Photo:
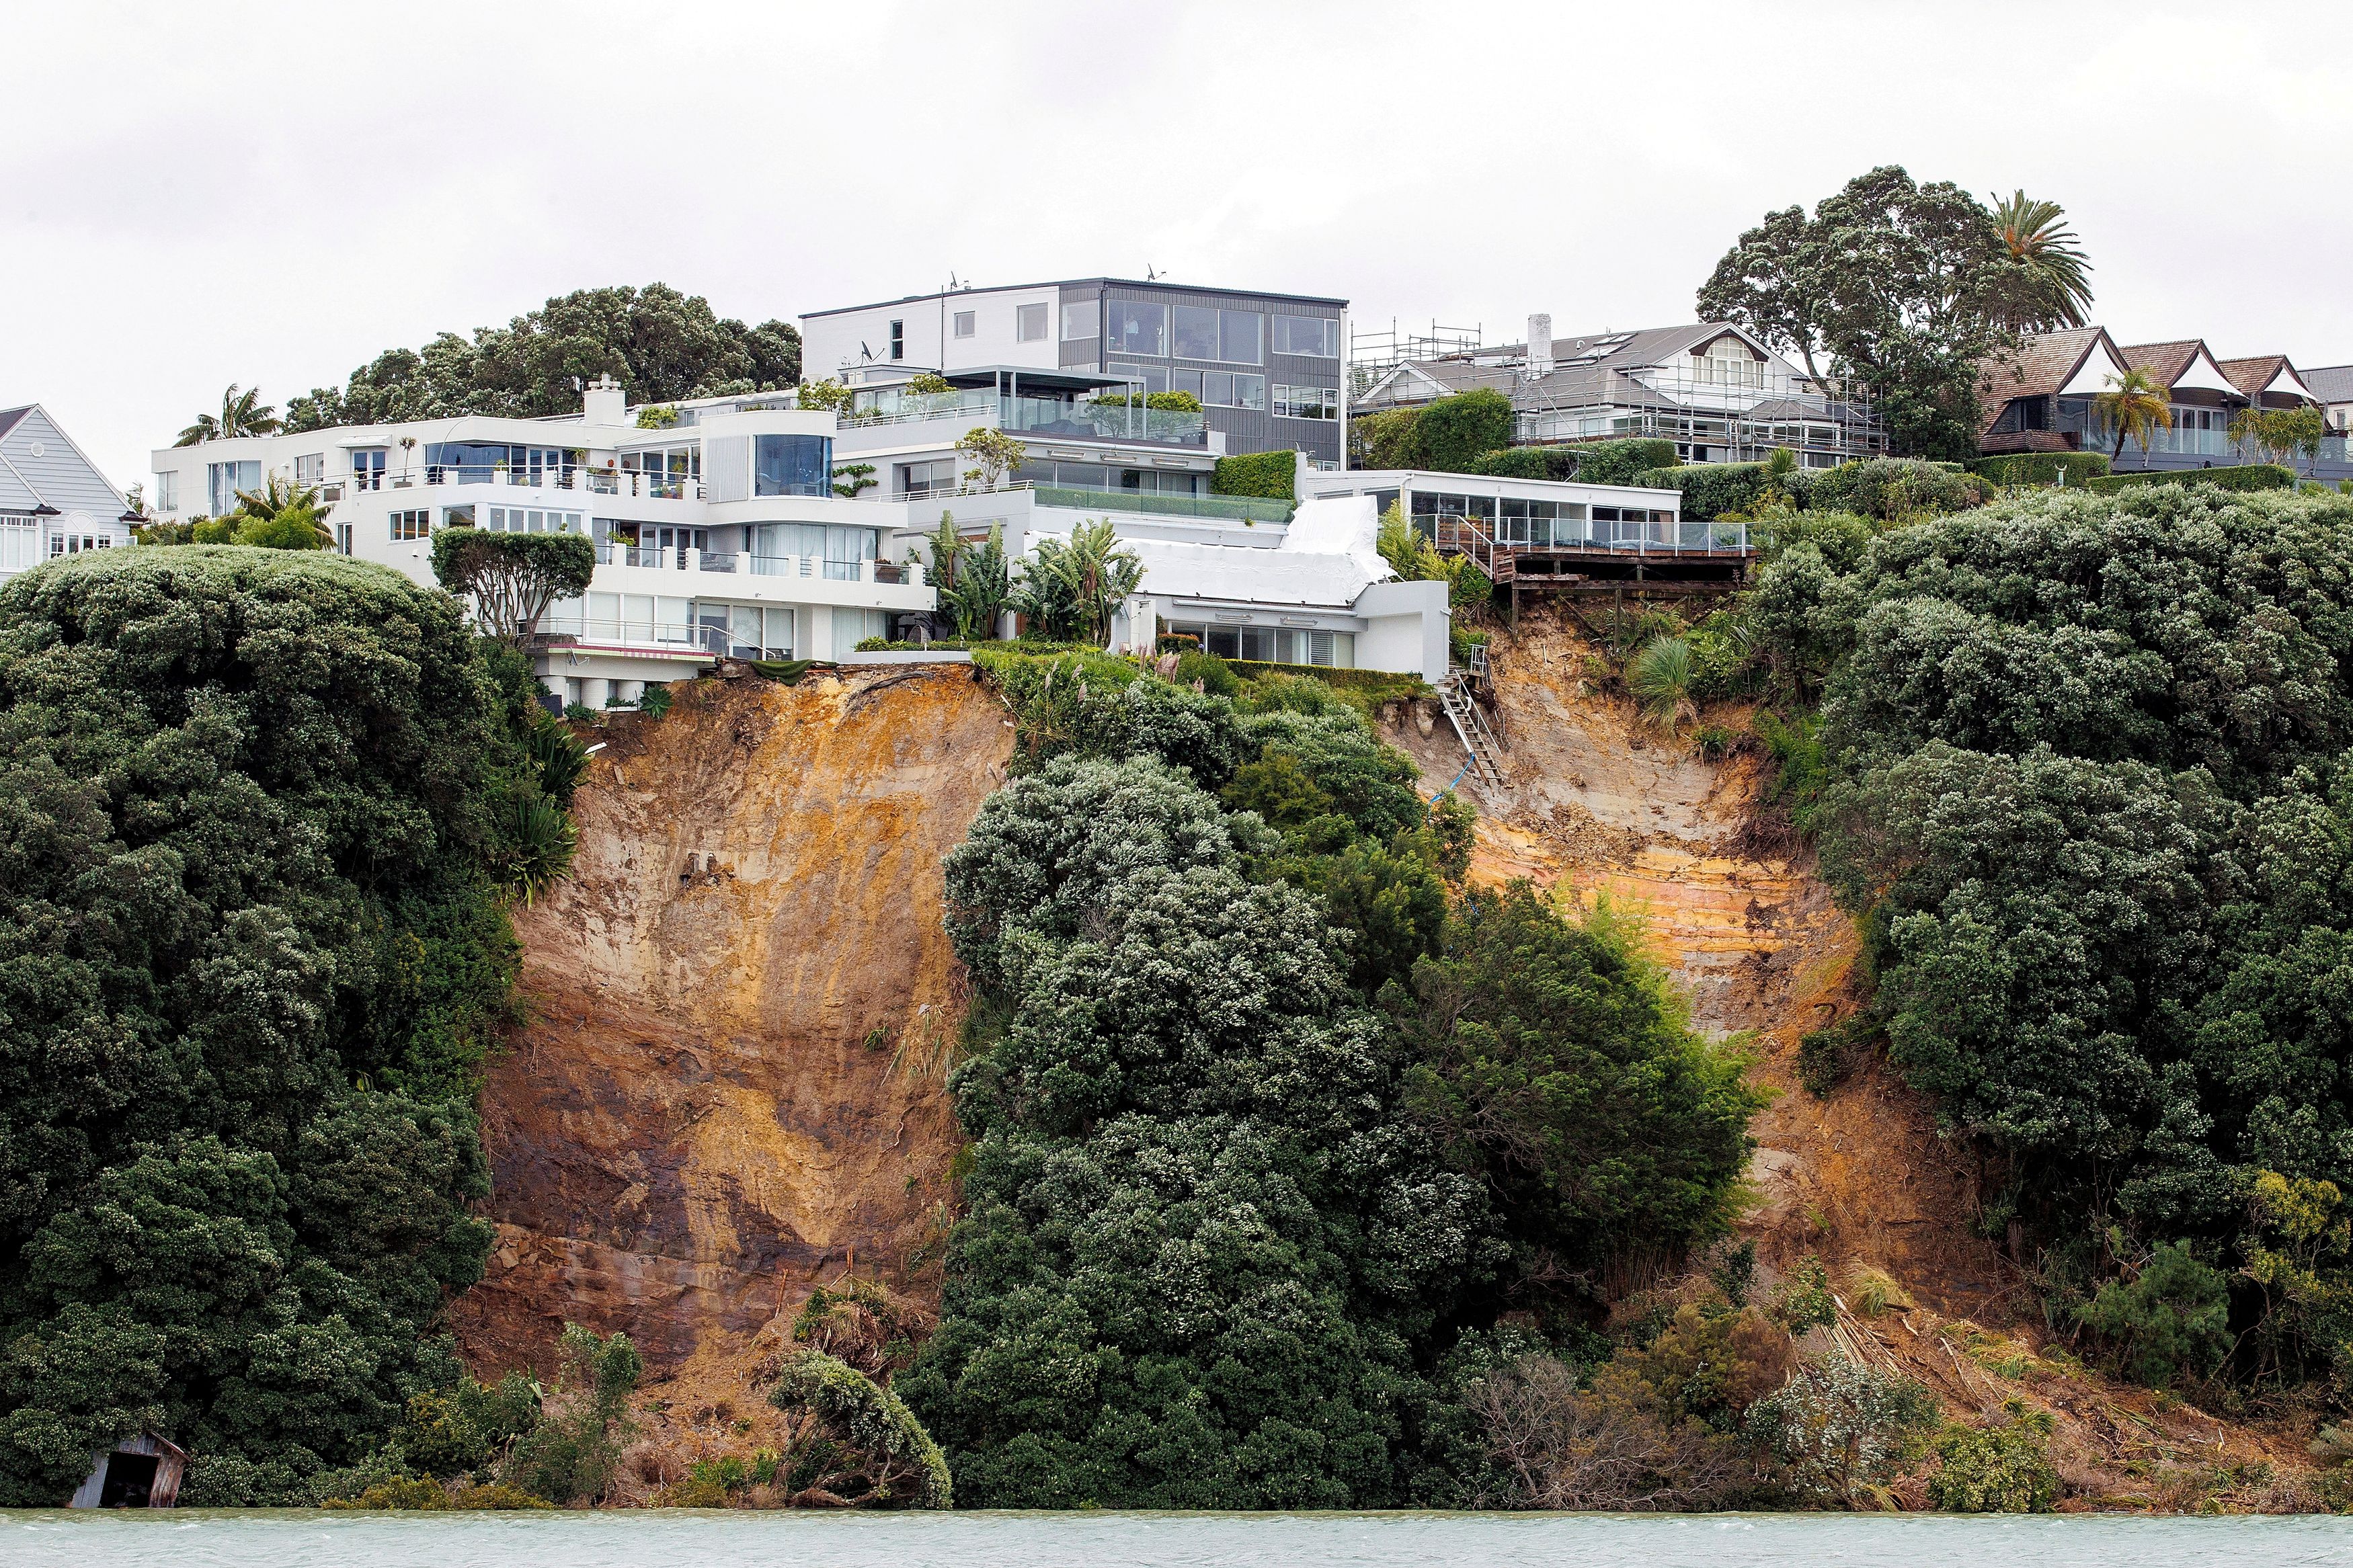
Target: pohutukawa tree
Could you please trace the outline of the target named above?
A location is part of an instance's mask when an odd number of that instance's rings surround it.
[[[585,593],[595,571],[594,546],[578,535],[490,533],[470,528],[451,528],[433,536],[431,557],[436,578],[446,589],[472,602],[479,625],[487,635],[518,642],[534,633],[542,617],[555,601]]]

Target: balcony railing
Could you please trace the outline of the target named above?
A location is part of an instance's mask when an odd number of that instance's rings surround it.
[[[1106,510],[1225,521],[1287,522],[1294,510],[1293,502],[1254,497],[1194,496],[1095,489],[1069,487],[1037,487],[1034,491],[1037,505],[1082,510]]]
[[[914,586],[926,585],[920,563],[900,563],[871,558],[856,561],[791,555],[764,556],[738,552],[711,552],[680,547],[642,547],[609,540],[594,545],[598,563],[707,575],[742,575],[801,578]]]
[[[448,486],[502,486],[581,492],[628,498],[696,500],[705,499],[699,477],[550,465],[541,468],[494,466],[427,465],[406,469],[369,473],[325,484],[322,499],[328,501],[341,500],[346,487],[354,491]]]
[[[1202,412],[1130,406],[1115,402],[1072,402],[1042,397],[1004,396],[976,389],[939,394],[902,394],[839,414],[837,426],[843,429],[947,419],[993,425],[1003,430],[1092,440],[1130,441],[1204,447],[1208,445],[1206,417]]]

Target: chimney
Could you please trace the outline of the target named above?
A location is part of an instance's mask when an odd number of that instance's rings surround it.
[[[1526,374],[1531,380],[1550,374],[1554,368],[1552,319],[1548,313],[1531,314],[1527,320]]]
[[[626,423],[626,395],[620,384],[608,374],[602,374],[585,388],[583,399],[584,422],[587,424],[618,426]]]

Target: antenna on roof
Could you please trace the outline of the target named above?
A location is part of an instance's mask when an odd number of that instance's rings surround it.
[[[1151,264],[1147,261],[1146,277],[1146,281],[1156,281],[1159,276]]]

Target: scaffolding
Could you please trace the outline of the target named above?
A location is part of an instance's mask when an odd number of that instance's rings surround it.
[[[1757,384],[1725,384],[1677,366],[1640,366],[1620,373],[1661,400],[1631,400],[1606,394],[1597,402],[1590,385],[1577,388],[1577,401],[1566,404],[1546,379],[1525,380],[1513,389],[1516,439],[1525,445],[1561,445],[1604,439],[1651,437],[1673,440],[1686,461],[1746,462],[1765,460],[1778,448],[1788,447],[1808,467],[1821,468],[1887,454],[1887,437],[1867,397],[1844,379],[1832,381],[1821,391],[1775,391]]]
[[[1440,325],[1433,320],[1427,332],[1401,331],[1394,317],[1386,330],[1366,331],[1351,327],[1349,366],[1352,398],[1360,395],[1381,375],[1405,363],[1462,356],[1474,353],[1482,347],[1482,324],[1468,329]]]

